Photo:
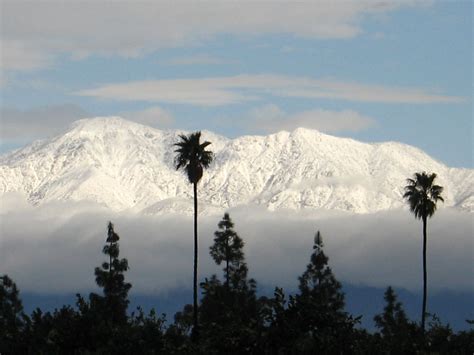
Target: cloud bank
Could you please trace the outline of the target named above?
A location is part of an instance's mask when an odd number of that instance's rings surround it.
[[[107,221],[112,220],[120,237],[121,256],[128,258],[130,266],[127,278],[132,284],[135,292],[157,294],[192,284],[192,219],[184,216],[142,216],[124,213],[114,213],[99,206],[88,203],[49,203],[36,208],[28,205],[19,194],[5,194],[0,199],[0,270],[16,280],[21,290],[49,293],[87,291],[95,288],[93,271],[104,259],[101,250],[105,241]],[[421,224],[406,210],[356,216],[326,211],[288,211],[270,212],[258,207],[245,206],[228,211],[235,222],[235,229],[245,241],[245,251],[251,275],[261,283],[291,288],[297,286],[297,277],[304,271],[312,250],[313,237],[317,229],[321,231],[331,266],[339,280],[356,284],[381,287],[389,285],[415,290],[421,289]],[[429,223],[428,264],[430,289],[474,290],[471,276],[474,272],[472,236],[473,232],[472,215],[442,207]],[[210,259],[208,251],[221,215],[200,217],[200,278],[222,271]]]

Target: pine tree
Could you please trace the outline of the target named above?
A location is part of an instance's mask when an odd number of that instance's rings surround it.
[[[244,254],[242,249],[244,245],[243,241],[233,229],[234,225],[228,213],[225,213],[223,219],[218,224],[219,230],[215,232],[214,244],[210,248],[210,254],[218,266],[223,262],[225,263],[224,274],[226,287],[230,288],[230,281],[237,282],[246,279],[247,268],[244,261]],[[237,285],[233,285],[233,287],[239,287],[238,283]]]
[[[397,297],[392,287],[388,287],[384,295],[386,305],[383,313],[375,316],[374,319],[376,325],[380,330],[382,338],[382,347],[384,351],[388,351],[391,353],[411,353],[416,351],[416,327],[413,323],[409,321],[404,311],[401,303],[397,301]]]
[[[217,265],[225,261],[224,276],[224,284],[214,275],[201,284],[203,295],[200,310],[202,326],[203,349],[208,353],[224,353],[229,354],[234,353],[238,354],[247,353],[256,346],[259,319],[258,314],[258,304],[256,296],[256,281],[248,278],[248,271],[243,250],[244,243],[234,230],[232,221],[227,213],[218,225],[220,230],[215,233],[214,243],[210,249],[210,253]]]
[[[103,253],[109,257],[108,262],[104,262],[101,266],[95,268],[96,284],[103,289],[103,297],[92,293],[90,297],[92,303],[96,302],[102,305],[105,318],[112,323],[124,323],[127,319],[126,311],[129,303],[128,297],[128,293],[131,288],[131,284],[125,281],[124,273],[128,270],[128,261],[124,258],[119,260],[119,236],[114,230],[114,225],[109,221],[106,244],[103,248]]]
[[[298,322],[296,315],[295,299],[291,296],[288,302],[282,288],[276,287],[273,298],[260,297],[259,301],[261,309],[261,315],[266,326],[264,340],[261,346],[264,353],[275,354],[289,354],[293,352],[294,344],[298,334]]]
[[[19,296],[19,291],[15,283],[15,282],[6,275],[0,276],[0,353],[20,353],[23,351],[21,335],[27,318],[24,314],[22,302]]]
[[[354,325],[359,319],[354,319],[344,311],[344,295],[341,289],[341,284],[337,281],[328,265],[328,259],[323,250],[323,242],[319,230],[314,239],[313,253],[306,270],[299,278],[299,293],[295,298],[294,305],[289,308],[289,312],[296,313],[296,324],[299,328],[299,338],[296,345],[297,349],[302,352],[321,351],[329,352],[336,351],[349,351],[350,339]]]

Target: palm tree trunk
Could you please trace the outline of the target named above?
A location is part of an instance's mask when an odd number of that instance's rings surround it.
[[[228,290],[229,288],[229,241],[227,237],[226,239],[226,286]]]
[[[109,242],[109,279],[110,279],[112,271],[112,256],[110,252],[111,252],[111,248],[112,242]]]
[[[422,333],[424,336],[425,328],[426,303],[427,297],[427,257],[426,253],[427,247],[427,218],[423,216],[423,295],[422,314],[421,323]]]
[[[194,197],[194,264],[193,287],[193,325],[194,323],[193,330],[193,338],[195,342],[198,342],[198,337],[199,339],[198,332],[199,334],[198,327],[198,294],[197,296],[198,290],[197,282],[198,260],[198,239],[197,224],[198,212],[197,189],[197,183],[193,183]]]

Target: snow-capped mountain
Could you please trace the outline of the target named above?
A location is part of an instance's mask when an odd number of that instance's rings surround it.
[[[213,143],[209,147],[216,155],[211,167],[206,171],[199,185],[200,210],[204,213],[218,212],[226,208],[249,203],[263,205],[270,209],[310,209],[325,208],[361,213],[367,213],[400,207],[404,204],[402,196],[406,178],[418,171],[437,172],[437,183],[445,187],[445,206],[454,206],[463,210],[474,211],[474,170],[450,168],[435,160],[417,148],[394,142],[372,144],[326,135],[314,130],[300,128],[290,132],[281,132],[265,136],[246,136],[230,139],[203,130],[203,139]],[[66,133],[49,140],[40,141],[0,157],[0,194],[11,191],[23,192],[31,203],[35,205],[54,200],[92,200],[118,211],[127,209],[150,214],[174,212],[192,212],[192,189],[184,175],[173,167],[174,145],[182,131],[162,131],[114,117],[77,120]]]

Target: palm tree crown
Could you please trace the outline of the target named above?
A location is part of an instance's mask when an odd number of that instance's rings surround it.
[[[182,167],[185,171],[190,183],[197,183],[201,178],[203,174],[203,169],[209,167],[214,157],[212,152],[204,149],[212,143],[205,141],[204,143],[200,143],[201,132],[199,131],[186,136],[187,135],[178,135],[181,141],[174,144],[177,148],[174,153],[178,153],[175,158],[175,166],[178,171]]]
[[[430,174],[423,172],[421,173],[415,173],[413,179],[407,179],[408,184],[405,188],[405,192],[403,196],[407,201],[411,210],[417,219],[425,219],[434,215],[437,207],[436,203],[439,201],[445,202],[441,194],[443,190],[443,187],[433,184],[435,179],[438,176],[434,173]]]

